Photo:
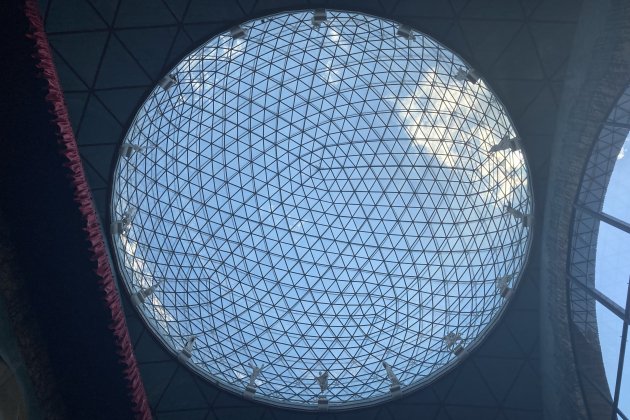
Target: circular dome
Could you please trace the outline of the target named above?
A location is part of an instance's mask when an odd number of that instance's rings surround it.
[[[144,319],[162,342],[198,373],[222,387],[273,404],[304,408],[344,408],[375,403],[431,382],[472,348],[496,319],[520,276],[529,247],[532,206],[525,162],[514,127],[500,102],[474,71],[455,54],[425,35],[387,20],[356,13],[318,10],[285,13],[251,21],[218,35],[184,58],[150,93],[125,136],[115,171],[111,208],[113,242],[122,279]]]

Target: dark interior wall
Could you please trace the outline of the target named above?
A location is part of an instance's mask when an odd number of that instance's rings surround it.
[[[118,348],[111,329],[112,315],[104,300],[101,279],[95,271],[95,258],[87,240],[86,223],[75,200],[76,186],[72,181],[68,157],[64,155],[57,124],[53,124],[53,107],[48,84],[37,67],[35,39],[26,36],[33,33],[21,1],[0,2],[2,20],[4,77],[7,81],[0,103],[1,124],[0,129],[0,205],[3,267],[2,289],[8,308],[8,314],[44,413],[47,418],[90,418],[121,419],[133,417],[132,402],[128,394],[128,382],[117,352]]]
[[[13,247],[8,238],[6,223],[0,214],[0,362],[5,368],[0,377],[0,418],[22,418],[36,419],[43,418],[40,406],[40,401],[51,397],[48,387],[35,388],[31,376],[45,376],[46,359],[41,357],[34,344],[34,338],[30,332],[29,321],[24,315],[20,288],[21,278],[20,270],[15,264],[15,255]],[[20,417],[13,414],[19,406]],[[50,401],[42,405],[51,405]],[[24,351],[29,346],[29,352]],[[4,380],[8,381],[6,387]],[[29,363],[24,362],[28,359]]]

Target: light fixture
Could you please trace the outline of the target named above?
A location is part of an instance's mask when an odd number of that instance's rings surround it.
[[[113,235],[126,235],[129,230],[130,230],[132,221],[134,216],[136,212],[136,209],[132,207],[124,211],[119,219],[112,222],[110,226],[111,231]]]
[[[463,343],[462,345],[463,339],[460,333],[454,332],[449,332],[443,339],[447,349],[457,356],[461,355],[464,350]]]
[[[193,335],[187,338],[184,346],[180,351],[178,355],[178,359],[183,362],[185,362],[189,360],[192,356],[192,351],[193,351],[196,338],[197,337]]]
[[[326,21],[327,17],[325,9],[317,9],[313,12],[312,23],[312,24],[314,28],[320,28],[322,24]]]
[[[515,208],[508,202],[504,207],[506,213],[512,216],[517,220],[521,221],[524,227],[530,227],[533,222],[533,215],[525,213],[522,211]]]
[[[409,40],[413,40],[414,38],[412,30],[409,26],[400,24],[402,25],[398,25],[397,36]]]
[[[146,298],[153,294],[156,289],[163,280],[159,280],[151,286],[144,288],[140,289],[139,291],[131,295],[132,302],[136,305],[140,305],[144,302]]]
[[[174,86],[177,82],[176,76],[173,74],[169,74],[165,76],[158,82],[158,85],[163,88],[161,89],[168,90]]]
[[[240,26],[236,26],[231,29],[230,30],[230,35],[235,39],[243,39],[246,37],[247,33],[245,29],[242,26],[238,25]]]
[[[390,366],[387,362],[383,362],[383,365],[386,371],[387,376],[390,381],[390,391],[393,397],[395,398],[401,395],[401,384],[400,382],[394,373],[391,364]]]
[[[455,79],[461,81],[467,82],[473,84],[477,84],[479,81],[479,77],[477,73],[474,69],[468,68],[470,69],[459,68],[454,76]]]
[[[511,135],[507,134],[502,137],[500,142],[489,149],[489,152],[492,153],[503,150],[508,150],[515,151],[520,149],[519,140],[517,137],[509,136]]]

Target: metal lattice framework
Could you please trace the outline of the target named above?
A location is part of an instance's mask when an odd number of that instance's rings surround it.
[[[529,249],[532,206],[526,166],[517,135],[501,104],[477,74],[453,53],[426,36],[386,20],[355,13],[319,10],[281,14],[249,22],[215,37],[183,59],[148,96],[125,137],[116,169],[112,200],[112,233],[122,277],[141,313],[159,338],[197,372],[228,389],[281,406],[342,408],[374,402],[429,382],[475,344],[497,317],[518,280]]]
[[[623,92],[607,118],[601,125],[601,130],[594,143],[582,177],[578,196],[574,205],[573,227],[568,270],[568,278],[571,294],[571,317],[574,328],[574,341],[577,354],[577,364],[583,390],[591,410],[595,412],[598,408],[611,417],[627,419],[627,414],[620,408],[627,406],[627,396],[622,390],[623,372],[625,361],[630,309],[628,302],[630,290],[626,280],[629,274],[626,270],[610,270],[601,251],[611,247],[623,250],[627,246],[630,236],[630,223],[626,212],[617,213],[615,207],[626,208],[627,197],[623,195],[624,185],[620,173],[614,174],[621,160],[624,146],[630,137],[630,85]],[[612,328],[617,319],[619,323],[619,341],[613,341],[600,329]],[[612,369],[604,365],[603,354],[618,361],[613,375],[606,370]],[[615,286],[606,288],[606,280]],[[602,230],[609,242],[602,240]],[[614,201],[613,212],[608,208]],[[609,278],[603,280],[604,272]]]

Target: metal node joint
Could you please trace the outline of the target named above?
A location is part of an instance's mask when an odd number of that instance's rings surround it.
[[[457,356],[463,353],[464,349],[463,344],[463,340],[460,334],[455,332],[450,332],[442,338],[448,350]]]
[[[192,353],[196,337],[195,335],[188,337],[188,338],[184,346],[181,350],[178,355],[178,360],[182,362],[186,362],[187,361],[192,357]]]
[[[472,84],[477,84],[479,80],[479,77],[477,73],[474,69],[467,69],[459,68],[454,78],[457,80],[465,82],[468,82]]]
[[[326,11],[325,9],[315,9],[313,14],[312,21],[312,25],[315,29],[320,28],[323,23],[327,20],[327,16]]]
[[[498,144],[494,145],[489,149],[489,153],[494,153],[498,151],[504,150],[508,150],[515,151],[520,149],[519,137],[512,137],[508,134],[505,134]]]

